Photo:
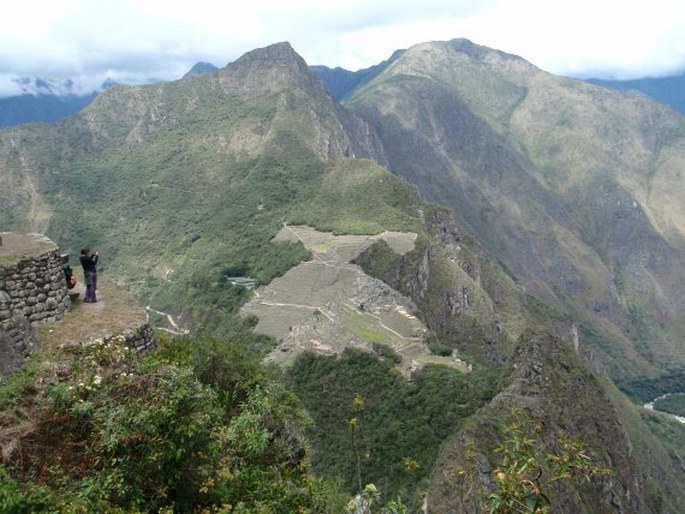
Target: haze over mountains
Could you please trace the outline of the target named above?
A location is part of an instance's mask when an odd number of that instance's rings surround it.
[[[559,484],[552,492],[560,512],[677,512],[683,510],[683,428],[630,403],[613,385],[660,384],[659,394],[677,392],[684,369],[685,205],[685,117],[651,99],[543,72],[519,57],[461,40],[419,44],[360,74],[309,67],[286,42],[253,51],[220,70],[191,74],[176,82],[108,89],[80,113],[53,125],[17,126],[0,132],[0,221],[5,229],[45,233],[73,254],[86,242],[103,254],[103,270],[156,309],[171,314],[187,328],[222,335],[250,332],[255,353],[283,355],[296,362],[293,383],[303,398],[313,384],[327,383],[326,395],[307,404],[320,427],[331,421],[322,408],[350,395],[350,383],[337,383],[347,344],[389,357],[388,347],[419,369],[428,350],[471,364],[471,375],[469,389],[445,432],[427,432],[406,444],[422,458],[422,470],[410,478],[387,460],[394,444],[407,432],[399,419],[380,428],[394,437],[368,440],[373,479],[425,491],[434,512],[471,512],[491,485],[497,425],[516,404],[541,425],[540,439],[554,443],[557,428],[585,438],[593,456],[613,475],[578,487]],[[318,473],[338,467],[354,478],[352,458],[337,458],[332,426],[313,434]],[[248,299],[262,301],[260,313],[275,311],[284,336],[280,342],[262,337],[269,332],[240,310]],[[274,238],[285,229],[302,226],[358,239],[333,244],[333,236]],[[255,293],[235,285],[235,276],[256,280]],[[295,270],[302,275],[283,289],[276,280]],[[405,246],[400,250],[389,243],[398,232]],[[401,354],[408,340],[422,352]],[[452,472],[472,459],[473,471]],[[296,359],[304,344],[313,353]]]
[[[685,113],[685,74],[655,78],[653,77],[647,77],[638,79],[624,80],[588,79],[589,82],[648,96],[677,110],[682,113]]]
[[[15,80],[22,94],[0,98],[0,128],[26,123],[39,122],[54,122],[78,112],[91,103],[99,93],[116,84],[112,81],[106,81],[96,90],[84,92],[72,80],[59,81],[37,78],[24,78]]]
[[[86,94],[74,92],[69,80],[62,83],[47,79],[23,78],[18,81],[23,85],[21,95],[0,98],[0,128],[24,123],[41,122],[54,122],[78,112],[90,103],[98,93],[115,84],[107,82],[100,89]],[[667,105],[685,114],[685,75],[676,75],[656,78],[649,77],[627,80],[587,79],[588,82],[647,96]],[[340,101],[361,85],[374,77],[405,51],[397,50],[389,59],[368,68],[354,71],[320,65],[310,66],[311,71],[321,79],[332,96]],[[215,65],[205,62],[198,62],[185,74],[183,78],[196,74],[209,73],[219,70]]]

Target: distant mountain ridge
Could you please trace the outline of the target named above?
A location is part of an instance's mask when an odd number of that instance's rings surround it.
[[[27,123],[41,122],[52,123],[80,111],[92,102],[99,93],[117,85],[114,81],[108,79],[95,90],[84,93],[81,87],[70,79],[61,81],[52,79],[38,78],[23,78],[14,80],[21,90],[21,95],[0,98],[0,128]]]
[[[54,122],[78,112],[85,107],[101,92],[116,84],[108,79],[97,91],[84,94],[76,90],[72,80],[59,81],[51,79],[31,78],[15,79],[23,94],[0,98],[0,128],[31,122]],[[591,78],[586,80],[594,84],[646,95],[685,114],[685,74],[665,77],[622,80],[612,80]],[[311,65],[310,69],[325,85],[330,94],[338,101],[343,101],[356,90],[374,78],[400,57],[405,50],[396,50],[389,59],[371,67],[355,71],[350,71],[339,67],[331,68],[324,65]],[[197,62],[183,77],[216,72],[219,68],[209,62]]]
[[[219,68],[212,64],[207,62],[198,62],[182,77],[185,78],[190,76],[197,75],[207,73],[211,73],[215,72],[219,70]]]
[[[647,77],[643,78],[624,80],[611,80],[591,78],[587,81],[595,84],[645,95],[669,106],[685,114],[685,73],[677,75],[654,78]]]
[[[95,90],[83,92],[83,88],[70,79],[63,80],[40,78],[23,77],[12,80],[20,90],[20,94],[0,98],[0,128],[29,123],[39,122],[52,123],[77,113],[88,105],[102,92],[116,85],[115,81],[108,79]],[[216,72],[219,68],[208,62],[197,62],[182,78],[200,74]]]
[[[331,68],[321,65],[316,65],[310,66],[310,70],[318,77],[322,80],[330,94],[338,101],[342,101],[355,90],[371,80],[383,71],[403,54],[405,50],[395,50],[390,58],[376,65],[353,72],[339,67]]]
[[[644,95],[673,108],[685,115],[685,73],[676,75],[656,78],[648,77],[624,80],[615,80],[592,78],[584,79],[590,83],[625,91]],[[339,101],[343,101],[357,89],[374,78],[402,54],[405,50],[396,50],[389,59],[369,68],[356,71],[351,71],[341,68],[330,68],[326,66],[318,65],[311,66],[312,71],[323,81],[331,95]]]

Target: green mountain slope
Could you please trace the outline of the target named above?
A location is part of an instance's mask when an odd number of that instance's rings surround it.
[[[310,434],[313,469],[353,494],[361,477],[420,506],[425,491],[429,505],[482,502],[475,492],[492,492],[497,456],[493,450],[512,407],[518,406],[546,427],[537,443],[554,450],[558,430],[585,439],[597,464],[612,469],[611,478],[596,479],[568,503],[568,509],[617,504],[632,512],[678,511],[685,495],[677,478],[684,467],[678,429],[665,421],[656,440],[639,410],[585,366],[627,379],[683,366],[677,349],[681,300],[674,293],[682,283],[682,229],[677,190],[667,177],[677,169],[680,119],[645,105],[624,115],[621,131],[653,121],[652,137],[659,142],[659,160],[644,150],[653,163],[651,189],[644,189],[636,154],[625,158],[625,168],[607,160],[601,136],[607,125],[594,120],[597,110],[616,111],[609,96],[601,104],[580,102],[596,90],[543,74],[520,59],[461,42],[423,44],[404,52],[342,107],[329,97],[303,61],[286,42],[253,51],[218,72],[145,87],[116,87],[99,96],[85,111],[54,126],[35,125],[0,131],[0,222],[6,229],[45,232],[73,255],[85,244],[101,251],[103,271],[157,311],[171,314],[182,328],[244,342],[253,354],[284,357],[295,340],[318,352],[286,354],[284,378],[315,419]],[[458,448],[474,443],[477,473],[443,483],[460,461]],[[546,124],[542,98],[570,109],[569,122]],[[352,445],[348,425],[357,394],[368,400]],[[254,319],[253,307],[299,309],[298,316]],[[569,488],[549,492],[562,510]],[[587,201],[598,190],[607,195],[587,210]],[[571,157],[597,155],[578,169]],[[255,291],[235,284],[256,282]],[[654,337],[665,343],[658,347],[648,344]],[[453,366],[431,366],[449,359]]]
[[[344,219],[330,220],[333,212],[318,207],[322,201],[330,209],[330,198],[315,200],[329,160],[374,154],[374,143],[364,125],[347,114],[327,96],[302,61],[286,43],[250,53],[218,73],[143,88],[115,88],[100,96],[85,112],[54,127],[23,126],[1,134],[2,172],[7,197],[1,213],[3,226],[17,230],[45,231],[75,256],[84,244],[101,250],[103,270],[160,310],[181,316],[181,323],[190,327],[200,318],[220,318],[236,306],[224,300],[237,294],[225,277],[244,274],[265,283],[308,255],[301,245],[268,243],[284,222],[294,218],[307,221],[311,211],[322,222],[343,224],[362,214],[351,210]],[[382,213],[384,204],[379,204],[373,214]],[[357,228],[364,228],[366,215]]]
[[[571,312],[581,323],[581,343],[592,366],[619,378],[682,369],[682,290],[685,283],[685,213],[682,200],[685,195],[678,171],[683,158],[685,119],[654,102],[544,73],[520,58],[478,46],[464,40],[416,45],[410,49],[344,104],[372,124],[381,137],[391,170],[416,184],[426,198],[450,206],[458,220],[476,234],[494,258],[503,263],[526,290]]]

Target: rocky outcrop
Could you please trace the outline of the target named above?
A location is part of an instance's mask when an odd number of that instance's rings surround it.
[[[369,273],[380,278],[395,289],[410,297],[417,305],[428,328],[439,335],[446,335],[453,344],[460,336],[454,331],[461,318],[468,318],[476,324],[485,326],[492,325],[493,330],[498,332],[493,303],[481,283],[481,260],[486,259],[485,254],[474,244],[465,242],[457,226],[447,211],[443,209],[435,209],[425,215],[424,223],[428,238],[418,242],[414,250],[402,256],[388,257],[389,248],[381,248],[378,244],[368,249],[354,261]],[[469,323],[468,332],[473,333],[474,327]]]
[[[631,437],[638,429],[622,410],[631,410],[627,405],[617,404],[610,393],[612,386],[586,371],[568,343],[546,332],[529,332],[521,338],[519,347],[513,356],[511,382],[492,402],[475,417],[467,428],[444,447],[431,480],[428,495],[431,512],[468,513],[481,512],[483,499],[495,490],[494,471],[502,460],[502,455],[485,449],[495,447],[502,442],[501,426],[515,419],[513,413],[519,412],[536,429],[528,435],[535,440],[537,451],[555,453],[560,447],[560,441],[566,436],[587,446],[586,453],[594,464],[611,472],[596,475],[590,480],[562,480],[550,482],[546,492],[555,512],[623,514],[625,513],[682,512],[679,491],[665,491],[668,486],[654,483],[654,476],[678,476],[680,463],[666,455],[648,432],[642,432],[640,440]],[[651,457],[649,464],[640,461],[640,456],[648,452]],[[675,500],[668,506],[666,498]]]
[[[155,347],[156,345],[153,327],[149,323],[145,322],[137,326],[126,329],[121,334],[127,347],[134,349],[138,352],[142,353]]]

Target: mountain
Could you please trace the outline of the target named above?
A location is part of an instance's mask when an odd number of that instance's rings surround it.
[[[192,76],[184,80],[141,87],[111,89],[97,98],[85,111],[52,127],[17,127],[2,134],[9,164],[18,153],[35,162],[29,175],[9,165],[10,186],[3,198],[3,224],[27,230],[51,233],[73,255],[85,243],[98,246],[110,271],[160,309],[193,320],[222,319],[223,310],[211,312],[227,289],[234,290],[226,277],[248,273],[259,282],[268,282],[308,254],[301,245],[268,243],[290,214],[291,204],[310,202],[321,220],[343,231],[345,219],[337,220],[331,208],[341,201],[327,199],[327,210],[313,203],[328,161],[350,157],[373,157],[380,151],[368,127],[334,103],[288,45],[278,45],[243,57],[218,73]],[[48,139],[33,151],[26,147],[44,138]],[[67,150],[57,163],[52,159]],[[188,298],[185,306],[177,298]],[[272,64],[285,60],[286,66]]]
[[[133,292],[147,306],[155,325],[171,318],[177,328],[245,343],[253,354],[282,366],[284,380],[299,397],[316,423],[308,434],[313,469],[353,493],[362,479],[438,512],[474,511],[494,491],[502,456],[495,450],[519,409],[533,425],[529,437],[548,452],[558,451],[566,437],[582,438],[594,463],[611,471],[582,484],[560,480],[545,491],[559,512],[677,512],[683,509],[683,427],[630,402],[616,387],[654,379],[661,394],[666,380],[682,369],[683,216],[678,166],[683,154],[683,118],[654,102],[542,72],[521,58],[461,40],[420,44],[397,55],[338,104],[289,43],[280,43],[253,51],[214,73],[192,75],[175,82],[109,89],[81,112],[54,125],[19,126],[0,131],[0,224],[11,231],[44,232],[72,255],[85,245],[101,251],[101,272]]]
[[[685,74],[662,77],[649,77],[625,80],[587,79],[591,83],[625,91],[637,94],[643,94],[675,109],[682,113],[685,113],[685,95],[683,92],[685,89]]]
[[[98,94],[116,85],[114,81],[108,79],[96,90],[83,93],[72,80],[59,81],[53,79],[24,77],[14,81],[20,88],[22,94],[0,98],[0,128],[8,127],[21,124],[39,122],[53,123],[80,111],[92,102]],[[212,73],[218,70],[212,63],[198,62],[185,74],[184,78],[197,74]]]
[[[184,76],[184,78],[194,75],[208,73],[212,73],[218,71],[219,68],[210,63],[204,62],[197,62]]]
[[[451,207],[458,221],[478,237],[490,254],[505,266],[523,289],[575,315],[579,322],[583,341],[595,340],[586,348],[590,364],[616,378],[674,370],[683,365],[680,354],[683,271],[685,242],[682,180],[678,180],[684,118],[647,98],[622,93],[545,73],[519,57],[481,47],[465,40],[417,45],[344,102],[348,109],[370,122],[381,138],[390,170],[417,185],[425,198]]]
[[[481,241],[490,256],[502,264],[523,290],[568,313],[578,324],[578,353],[588,367],[625,383],[643,376],[669,376],[682,370],[682,303],[684,242],[682,200],[684,193],[678,170],[682,157],[684,118],[647,98],[617,92],[545,73],[518,57],[473,44],[466,40],[420,44],[411,48],[376,77],[347,97],[344,106],[370,123],[381,139],[390,170],[418,186],[423,198],[449,206],[460,224]],[[572,405],[573,393],[561,399],[558,384],[548,407],[542,391],[538,397],[541,409],[549,413],[552,404]],[[465,456],[461,452],[446,460],[443,472]],[[475,428],[474,434],[488,433],[488,425]],[[547,357],[549,364],[560,359]]]
[[[333,68],[320,65],[316,65],[310,66],[310,69],[325,85],[330,94],[338,101],[342,101],[356,89],[374,78],[404,53],[404,50],[398,50],[392,53],[390,58],[376,65],[354,72],[349,71],[339,67]]]
[[[99,90],[86,93],[79,91],[74,82],[69,80],[61,82],[47,79],[36,79],[24,78],[16,81],[23,92],[19,95],[0,98],[0,128],[26,123],[43,122],[52,123],[71,115],[83,109],[101,92],[115,85],[112,81],[105,81]]]
[[[0,127],[7,127],[27,123],[41,122],[52,123],[81,110],[89,104],[99,94],[94,92],[86,95],[63,97],[52,95],[44,95],[36,96],[29,94],[4,98],[0,98]]]

